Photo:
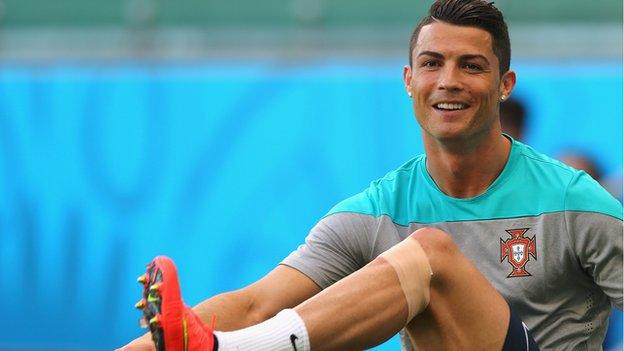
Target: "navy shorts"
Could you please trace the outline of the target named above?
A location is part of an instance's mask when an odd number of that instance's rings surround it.
[[[508,329],[502,351],[539,351],[539,348],[530,333],[528,329],[515,313],[510,306],[510,320]]]

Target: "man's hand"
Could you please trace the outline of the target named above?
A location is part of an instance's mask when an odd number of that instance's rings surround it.
[[[152,341],[150,333],[148,333],[132,341],[126,345],[114,351],[156,351],[156,349],[153,341]]]

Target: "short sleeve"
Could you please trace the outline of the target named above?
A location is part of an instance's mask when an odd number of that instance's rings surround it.
[[[312,229],[306,238],[304,244],[300,246],[280,263],[297,269],[309,277],[323,289],[361,268],[367,263],[372,250],[370,237],[374,236],[376,219],[371,216],[345,212],[341,212],[326,216]]]
[[[622,205],[596,182],[584,173],[580,173],[573,178],[566,192],[566,208],[565,215],[566,227],[578,259],[583,269],[592,277],[595,282],[610,299],[612,304],[622,310],[623,289],[622,248],[623,235],[622,214]]]

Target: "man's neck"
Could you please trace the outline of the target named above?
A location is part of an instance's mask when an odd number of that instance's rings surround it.
[[[425,148],[427,156],[427,170],[438,186],[445,194],[458,198],[470,198],[484,193],[500,174],[506,165],[510,153],[511,143],[508,139],[499,133],[497,133],[470,144],[466,143],[456,143],[452,145],[443,144],[437,141],[432,141],[425,137]]]

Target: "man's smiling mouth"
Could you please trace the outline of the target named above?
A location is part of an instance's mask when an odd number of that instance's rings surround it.
[[[458,103],[440,102],[442,103],[437,103],[432,106],[435,108],[441,110],[450,111],[459,110],[463,110],[471,106],[467,105],[469,104],[462,103]]]

